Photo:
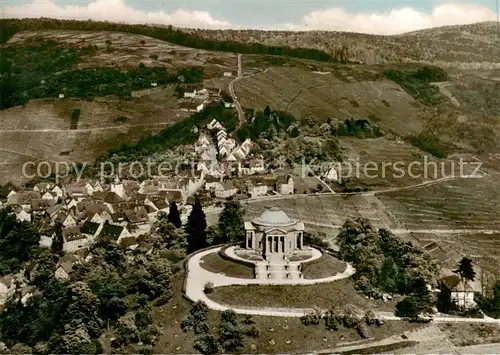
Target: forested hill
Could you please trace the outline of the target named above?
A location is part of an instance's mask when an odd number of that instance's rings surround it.
[[[157,27],[146,25],[131,25],[127,24],[93,21],[60,20],[54,19],[4,19],[0,21],[0,43],[6,43],[12,36],[21,31],[52,30],[73,30],[96,31],[113,31],[133,33],[147,36],[179,45],[193,48],[247,54],[259,54],[276,55],[327,62],[334,62],[342,60],[342,54],[340,53],[334,57],[321,50],[306,48],[296,48],[273,46],[269,46],[258,43],[241,43],[234,41],[220,41],[212,39],[202,38],[196,35],[184,32],[171,26],[165,27]]]

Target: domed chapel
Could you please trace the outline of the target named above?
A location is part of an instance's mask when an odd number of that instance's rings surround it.
[[[274,206],[267,209],[258,217],[249,222],[245,222],[246,237],[245,244],[245,249],[259,252],[267,260],[278,257],[282,259],[289,258],[296,252],[303,251],[304,246],[303,242],[304,226],[303,222],[289,218],[287,214],[277,207]]]

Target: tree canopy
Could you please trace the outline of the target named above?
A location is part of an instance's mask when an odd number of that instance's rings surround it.
[[[218,223],[219,230],[220,242],[227,243],[232,243],[239,242],[243,241],[245,235],[244,218],[243,220],[244,212],[241,205],[238,201],[230,201],[226,202],[219,218],[219,225]]]
[[[207,224],[206,220],[206,216],[199,200],[197,200],[193,206],[192,210],[188,218],[186,229],[188,245],[188,253],[191,253],[207,246],[206,233]]]

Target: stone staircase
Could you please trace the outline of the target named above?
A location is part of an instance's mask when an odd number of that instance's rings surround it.
[[[302,278],[302,274],[300,268],[300,264],[292,262],[282,262],[278,263],[274,262],[258,262],[255,267],[255,275],[257,279],[264,280],[297,280]]]

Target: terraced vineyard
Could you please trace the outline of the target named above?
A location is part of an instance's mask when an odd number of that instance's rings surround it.
[[[323,75],[299,68],[274,67],[264,72],[241,80],[235,83],[235,90],[242,106],[248,108],[263,109],[268,105],[278,110],[283,110],[291,113],[298,117],[313,116],[320,122],[326,122],[330,117],[344,120],[351,117],[370,117],[378,122],[384,127],[390,127],[394,132],[404,135],[419,133],[423,127],[419,106],[412,97],[396,84],[387,80],[359,82],[346,72],[345,76],[334,73]]]
[[[500,211],[498,207],[500,200],[500,184],[491,178],[487,177],[478,179],[460,179],[408,190],[378,194],[377,197],[393,211],[395,215],[407,229],[444,229],[461,229],[494,230],[500,229]]]
[[[343,225],[347,218],[363,217],[369,219],[372,224],[378,228],[399,228],[400,226],[397,220],[392,217],[390,212],[383,207],[375,196],[351,195],[335,196],[319,195],[317,196],[309,196],[297,197],[273,201],[261,201],[245,204],[246,216],[247,219],[257,217],[270,205],[276,205],[286,213],[291,218],[302,220],[305,224],[312,228],[321,227],[331,228],[332,231],[337,230]]]
[[[442,178],[450,175],[450,171],[457,169],[458,165],[453,169],[451,161],[437,159],[402,140],[388,139],[384,137],[375,139],[362,139],[343,137],[339,140],[345,150],[344,155],[349,164],[341,175],[358,181],[365,186],[373,190],[385,188],[412,186],[428,181]],[[353,169],[350,175],[349,165]],[[355,168],[358,163],[361,169]]]

